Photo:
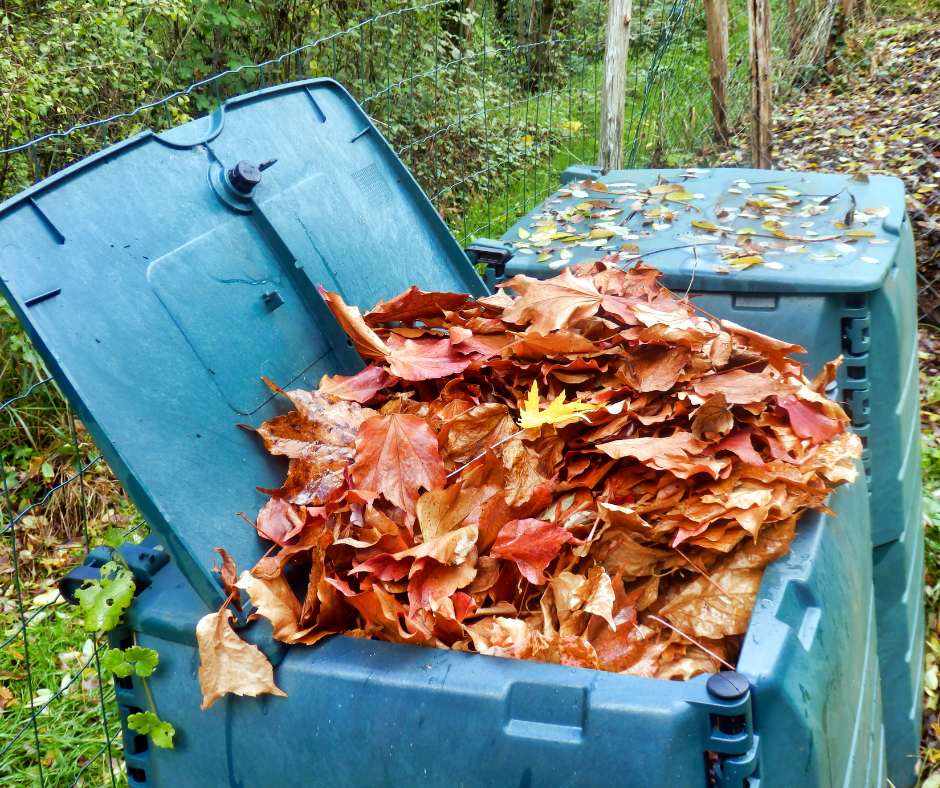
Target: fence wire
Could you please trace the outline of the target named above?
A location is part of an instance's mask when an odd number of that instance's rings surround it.
[[[144,130],[162,131],[214,111],[229,96],[298,79],[332,76],[349,89],[412,172],[460,242],[499,234],[558,187],[558,174],[573,163],[596,163],[606,8],[601,0],[440,0],[412,4],[332,1],[315,6],[278,6],[292,23],[272,38],[287,41],[277,56],[248,57],[258,51],[242,31],[243,58],[223,57],[230,20],[202,35],[201,49],[192,43],[197,17],[183,18],[178,47],[161,60],[148,49],[140,63],[159,64],[162,78],[142,91],[121,91],[119,82],[89,78],[78,86],[91,96],[80,111],[53,102],[44,112],[16,111],[16,95],[29,80],[13,68],[0,146],[0,198],[7,197],[78,160]],[[99,663],[105,640],[85,632],[76,613],[56,598],[55,583],[115,526],[139,535],[146,528],[52,382],[6,305],[0,301],[0,477],[0,784],[17,788],[127,785],[113,681]],[[940,107],[920,100],[896,101],[899,85],[936,83],[940,51],[922,38],[866,38],[857,31],[886,12],[866,2],[847,23],[844,0],[771,0],[771,76],[776,166],[834,169],[864,157],[905,178],[911,192],[909,206],[917,237],[922,310],[935,323],[940,317]],[[692,0],[636,0],[633,9],[626,90],[624,151],[627,167],[681,167],[698,161],[748,164],[751,108],[747,0],[728,0],[728,70],[722,81],[730,145],[716,129],[704,5]],[[873,104],[845,110],[848,137],[831,123],[817,135],[810,127],[808,107],[849,106],[853,90],[871,89]],[[865,142],[860,130],[871,127],[890,108],[911,121],[891,140]],[[926,47],[916,78],[892,71],[894,59],[912,46]]]

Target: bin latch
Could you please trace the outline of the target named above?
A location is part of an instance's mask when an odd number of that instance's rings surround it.
[[[160,545],[140,545],[128,543],[117,549],[133,576],[137,593],[150,586],[154,576],[169,562],[169,556]],[[59,581],[58,588],[63,598],[72,605],[78,605],[78,600],[74,593],[83,586],[86,581],[100,579],[100,568],[114,559],[112,548],[100,546],[89,552],[81,566],[75,568]]]
[[[465,249],[473,264],[486,263],[487,268],[492,268],[497,281],[504,277],[506,264],[514,253],[514,248],[510,242],[490,239],[478,239]]]
[[[743,674],[732,671],[723,671],[709,677],[705,687],[705,697],[692,703],[708,712],[708,725],[703,748],[717,758],[714,767],[715,785],[719,788],[740,788],[745,784],[758,785],[760,756],[759,738],[753,731],[751,695],[749,681]]]
[[[845,349],[852,355],[861,355],[867,353],[870,349],[871,341],[870,334],[871,322],[869,316],[843,319],[843,333]]]

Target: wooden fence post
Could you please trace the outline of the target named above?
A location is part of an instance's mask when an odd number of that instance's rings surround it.
[[[715,130],[715,139],[718,144],[726,144],[730,137],[727,118],[727,103],[729,72],[728,61],[729,44],[727,0],[705,0],[705,7],[708,48],[710,63],[711,104]]]
[[[771,17],[769,0],[748,0],[751,116],[750,133],[752,167],[763,169],[772,169],[771,153],[773,140],[772,116],[771,47]]]
[[[798,58],[801,48],[801,40],[800,29],[797,6],[798,6],[798,0],[787,0],[789,37],[790,52],[791,58]]]
[[[604,172],[623,167],[623,132],[625,108],[625,93],[626,71],[632,8],[632,0],[609,0],[600,119],[598,164]]]

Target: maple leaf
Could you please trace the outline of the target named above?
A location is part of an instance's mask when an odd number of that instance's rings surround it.
[[[505,558],[515,561],[524,577],[536,586],[545,583],[544,570],[555,557],[563,544],[573,539],[572,535],[564,529],[545,521],[530,518],[510,521],[501,529],[491,550],[492,557]]]
[[[388,354],[388,348],[382,340],[365,322],[357,306],[348,306],[339,295],[328,291],[318,285],[318,291],[346,334],[350,337],[356,350],[365,358],[382,362]]]
[[[561,664],[566,666],[599,669],[598,656],[593,646],[581,636],[567,635],[559,639],[558,648]]]
[[[480,461],[475,463],[464,472],[458,481],[445,488],[426,492],[419,499],[415,507],[422,537],[427,541],[454,530],[466,524],[488,522],[488,516],[497,516],[506,509],[502,493],[504,482],[504,469],[502,464],[492,452],[488,452]],[[503,525],[510,518],[506,517],[499,525]]]
[[[260,535],[280,545],[286,545],[303,530],[306,520],[306,512],[300,508],[275,495],[264,506],[259,513],[255,526]]]
[[[741,368],[727,372],[707,375],[698,379],[694,385],[695,393],[702,397],[709,398],[719,392],[724,395],[728,404],[747,404],[761,402],[773,396],[784,396],[795,394],[799,387],[774,377],[767,372],[754,373]]]
[[[320,379],[319,388],[320,392],[340,399],[364,404],[374,397],[376,393],[395,384],[398,380],[382,368],[370,364],[362,371],[353,376],[341,376],[329,377],[325,375]]]
[[[364,322],[373,325],[397,321],[409,322],[431,318],[443,317],[446,312],[455,312],[465,305],[469,297],[463,294],[420,291],[415,285],[388,302],[381,302],[363,316]]]
[[[219,612],[206,615],[197,624],[196,632],[200,661],[198,673],[203,696],[201,707],[204,711],[212,706],[216,700],[228,693],[244,696],[255,696],[266,693],[287,697],[275,684],[272,665],[258,648],[241,640],[231,627],[232,612],[226,608]]]
[[[415,568],[411,574],[408,585],[408,592],[410,604],[409,615],[414,617],[420,609],[434,606],[438,601],[449,597],[459,589],[464,588],[476,577],[477,569],[473,564],[465,562],[453,567],[430,558],[423,558],[415,561]]]
[[[709,578],[699,576],[686,585],[669,603],[660,610],[660,615],[668,619],[682,632],[696,637],[721,638],[731,635],[743,634],[747,627],[763,574],[760,569],[721,569],[713,572]]]
[[[277,390],[291,399],[299,409],[265,422],[256,430],[270,453],[290,458],[288,479],[280,490],[270,492],[299,505],[321,505],[343,485],[344,472],[353,459],[353,447],[361,422],[374,415],[374,411],[317,391],[311,392],[300,390],[285,392]]]
[[[458,465],[468,462],[482,454],[488,445],[497,444],[516,432],[515,425],[506,405],[499,403],[485,403],[471,408],[460,414],[444,421],[438,436],[442,457]]]
[[[246,569],[238,580],[237,587],[247,591],[252,604],[258,612],[272,623],[274,638],[288,642],[299,631],[299,619],[301,612],[301,606],[294,593],[283,574],[273,579],[255,577]]]
[[[539,409],[539,397],[537,384],[534,380],[527,398],[520,412],[519,424],[524,429],[540,426],[544,424],[563,425],[584,418],[584,413],[596,410],[601,406],[581,402],[578,398],[566,404],[564,391],[554,399],[544,411]]]
[[[706,441],[715,440],[730,432],[734,426],[734,418],[724,394],[719,391],[711,397],[695,412],[691,427],[692,432],[695,438],[700,441]]]
[[[423,420],[415,416],[399,414],[372,417],[361,425],[356,440],[356,461],[351,470],[351,476],[357,487],[377,491],[393,504],[404,510],[413,522],[420,489],[433,490],[444,486],[446,475],[443,463],[438,452],[436,437]]]
[[[801,401],[792,395],[784,397],[777,397],[777,404],[787,412],[793,432],[802,438],[808,438],[815,444],[822,443],[845,431],[842,423],[823,414],[821,405],[817,403]]]
[[[456,352],[449,338],[437,339],[424,338],[415,340],[406,339],[392,333],[388,341],[389,350],[386,360],[392,373],[405,380],[418,381],[434,379],[461,372],[473,363],[472,357],[462,356]]]
[[[553,330],[564,328],[575,320],[593,316],[603,306],[619,316],[629,325],[637,324],[630,313],[625,311],[617,298],[600,293],[589,278],[576,277],[566,268],[559,277],[547,280],[539,280],[519,275],[497,287],[510,288],[520,294],[504,312],[503,320],[520,325],[530,324],[529,331],[546,336]]]
[[[631,457],[664,470],[669,470],[681,478],[687,478],[695,473],[704,472],[716,477],[727,461],[701,456],[705,444],[697,440],[691,433],[678,432],[670,436],[627,439],[608,442],[597,446],[597,450],[615,458]]]

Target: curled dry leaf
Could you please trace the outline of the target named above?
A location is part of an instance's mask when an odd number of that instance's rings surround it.
[[[228,693],[244,696],[255,696],[266,693],[287,697],[275,684],[272,665],[257,647],[241,640],[231,627],[232,612],[226,608],[219,612],[206,615],[198,622],[196,632],[200,661],[198,673],[203,696],[201,707],[204,711],[212,706],[216,700]]]

